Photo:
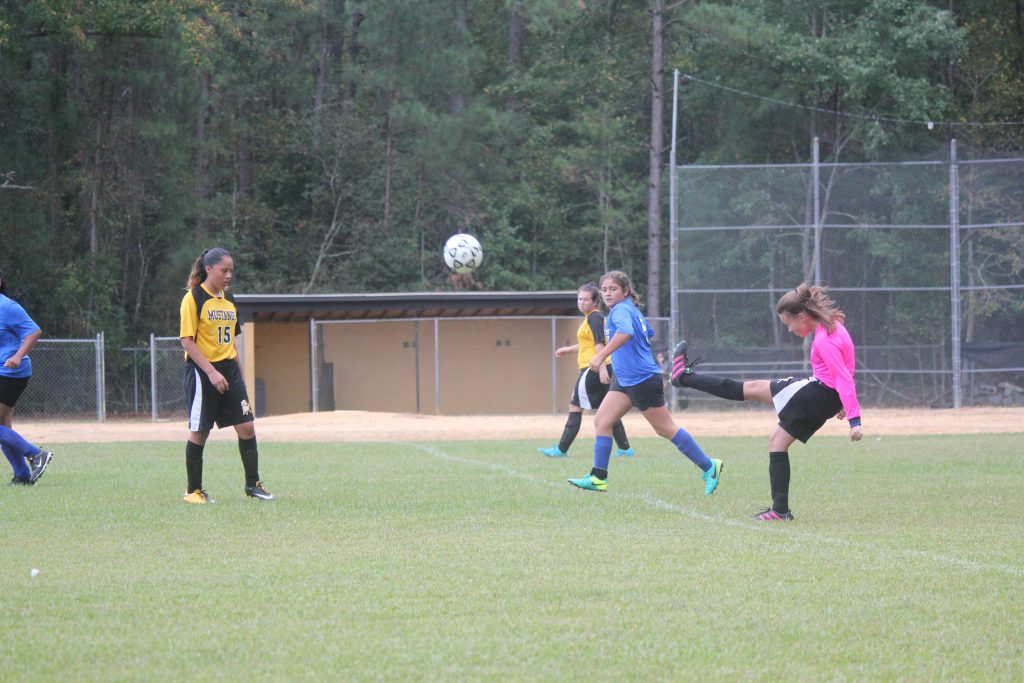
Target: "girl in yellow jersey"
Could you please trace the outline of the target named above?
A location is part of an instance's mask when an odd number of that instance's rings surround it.
[[[578,289],[577,305],[584,319],[577,331],[578,344],[558,348],[555,352],[557,358],[576,352],[579,371],[570,402],[569,412],[560,442],[550,448],[538,448],[539,452],[549,457],[565,457],[581,426],[583,409],[597,409],[608,392],[612,374],[610,358],[597,373],[589,368],[590,359],[605,346],[604,318],[598,309],[600,291],[594,283],[588,283]],[[613,428],[613,433],[618,449],[615,454],[619,456],[631,456],[635,454],[630,446],[621,419]]]
[[[186,446],[186,463],[188,487],[184,500],[189,503],[204,504],[214,502],[202,486],[203,450],[214,423],[220,428],[234,425],[245,474],[245,494],[261,501],[274,500],[274,495],[263,486],[258,473],[258,454],[254,425],[254,417],[237,357],[236,340],[240,328],[233,296],[227,291],[233,276],[233,258],[224,248],[205,250],[194,263],[189,277],[188,288],[180,307],[180,336],[186,359],[183,383],[189,419],[189,434]]]

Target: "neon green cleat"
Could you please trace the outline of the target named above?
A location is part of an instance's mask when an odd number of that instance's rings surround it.
[[[603,492],[607,492],[607,480],[603,480],[591,474],[590,474],[578,479],[568,479],[569,484],[582,489]]]
[[[711,459],[712,467],[707,471],[703,473],[702,478],[705,483],[705,495],[710,495],[715,492],[719,484],[721,472],[724,467],[722,460],[718,459]]]

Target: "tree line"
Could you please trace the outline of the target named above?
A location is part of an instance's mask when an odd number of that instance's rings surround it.
[[[0,0],[0,229],[4,245],[0,267],[47,336],[87,336],[104,329],[109,345],[131,344],[153,332],[173,334],[189,264],[204,247],[223,245],[236,256],[236,291],[279,293],[466,289],[518,290],[571,289],[611,267],[630,271],[654,315],[667,313],[667,217],[665,165],[670,131],[672,68],[696,77],[683,83],[679,127],[680,163],[807,162],[812,137],[822,139],[823,160],[899,159],[942,151],[953,134],[968,147],[995,153],[1024,149],[1024,126],[956,126],[957,122],[1010,122],[1024,119],[1024,0],[717,1],[675,0]],[[487,265],[471,277],[448,274],[438,253],[445,239],[461,230],[481,237]]]

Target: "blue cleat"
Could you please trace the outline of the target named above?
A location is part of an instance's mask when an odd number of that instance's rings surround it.
[[[598,478],[591,474],[590,474],[578,479],[568,479],[569,484],[582,489],[603,492],[607,492],[607,481]]]
[[[712,467],[707,471],[703,473],[702,478],[705,483],[705,495],[710,495],[715,492],[719,484],[721,472],[724,467],[722,460],[718,459],[711,459]]]
[[[567,453],[561,451],[557,445],[550,448],[538,448],[538,452],[548,457],[566,457]]]
[[[630,457],[635,455],[635,451],[631,447],[626,449],[617,449],[614,455],[621,457]]]

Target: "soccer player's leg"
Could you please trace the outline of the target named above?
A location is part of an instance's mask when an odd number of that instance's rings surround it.
[[[595,440],[593,465],[591,473],[577,479],[568,479],[569,483],[576,487],[588,490],[601,491],[607,491],[608,465],[611,454],[613,440],[612,435],[612,426],[624,416],[632,406],[630,398],[624,393],[613,388],[604,399],[595,417],[595,428],[597,435]]]

